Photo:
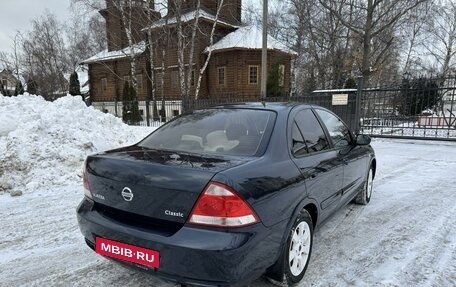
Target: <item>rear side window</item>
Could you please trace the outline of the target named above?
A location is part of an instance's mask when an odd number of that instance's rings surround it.
[[[317,114],[318,114],[325,125],[327,129],[335,147],[340,148],[345,147],[349,145],[352,139],[351,138],[349,129],[345,125],[339,118],[332,114],[324,110],[316,109]]]
[[[322,128],[320,124],[314,114],[309,108],[305,110],[301,111],[296,115],[295,119],[297,126],[301,132],[307,147],[309,153],[322,151],[328,149],[329,147],[328,141]]]
[[[157,130],[140,143],[139,146],[152,149],[167,150],[179,152],[188,152],[227,155],[237,155],[252,156],[258,153],[262,142],[269,141],[270,136],[275,119],[275,113],[271,111],[248,109],[208,109],[194,112],[180,117]]]
[[[297,157],[304,155],[308,153],[307,146],[303,137],[297,125],[296,121],[293,122],[292,131],[292,154]]]

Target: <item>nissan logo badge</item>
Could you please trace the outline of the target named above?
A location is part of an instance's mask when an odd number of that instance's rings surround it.
[[[134,197],[133,193],[131,189],[127,187],[124,187],[121,193],[122,196],[124,200],[129,202],[132,201],[133,197]]]

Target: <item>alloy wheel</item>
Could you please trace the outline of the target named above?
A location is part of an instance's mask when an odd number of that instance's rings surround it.
[[[295,276],[299,276],[301,274],[305,267],[309,258],[311,242],[311,233],[310,228],[307,222],[303,221],[298,224],[294,230],[293,233],[289,250],[289,264],[291,273]]]

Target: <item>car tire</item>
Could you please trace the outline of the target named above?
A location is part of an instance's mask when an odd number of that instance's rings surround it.
[[[374,180],[373,173],[373,168],[371,167],[370,166],[369,171],[365,183],[362,190],[355,198],[355,203],[358,204],[363,205],[367,205],[370,201],[372,193],[373,187],[373,178]]]
[[[283,273],[284,275],[282,283],[286,286],[291,286],[302,280],[303,277],[309,264],[313,240],[313,227],[311,215],[306,210],[302,210],[299,214],[289,232],[287,241],[281,257],[284,259],[283,266]]]

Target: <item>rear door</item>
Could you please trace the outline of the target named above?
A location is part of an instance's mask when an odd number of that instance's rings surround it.
[[[343,174],[343,161],[340,157],[338,151],[331,148],[330,143],[322,127],[311,109],[307,108],[299,111],[290,118],[290,123],[291,155],[292,159],[300,170],[305,179],[308,195],[319,203],[322,213],[321,219],[323,219],[338,207],[341,198]]]
[[[342,197],[342,203],[343,203],[352,198],[354,193],[358,192],[364,182],[367,170],[367,164],[368,158],[362,147],[353,144],[354,141],[353,136],[343,121],[331,112],[319,108],[315,109],[317,114],[326,127],[329,136],[334,147],[342,158],[345,164],[344,171]]]

